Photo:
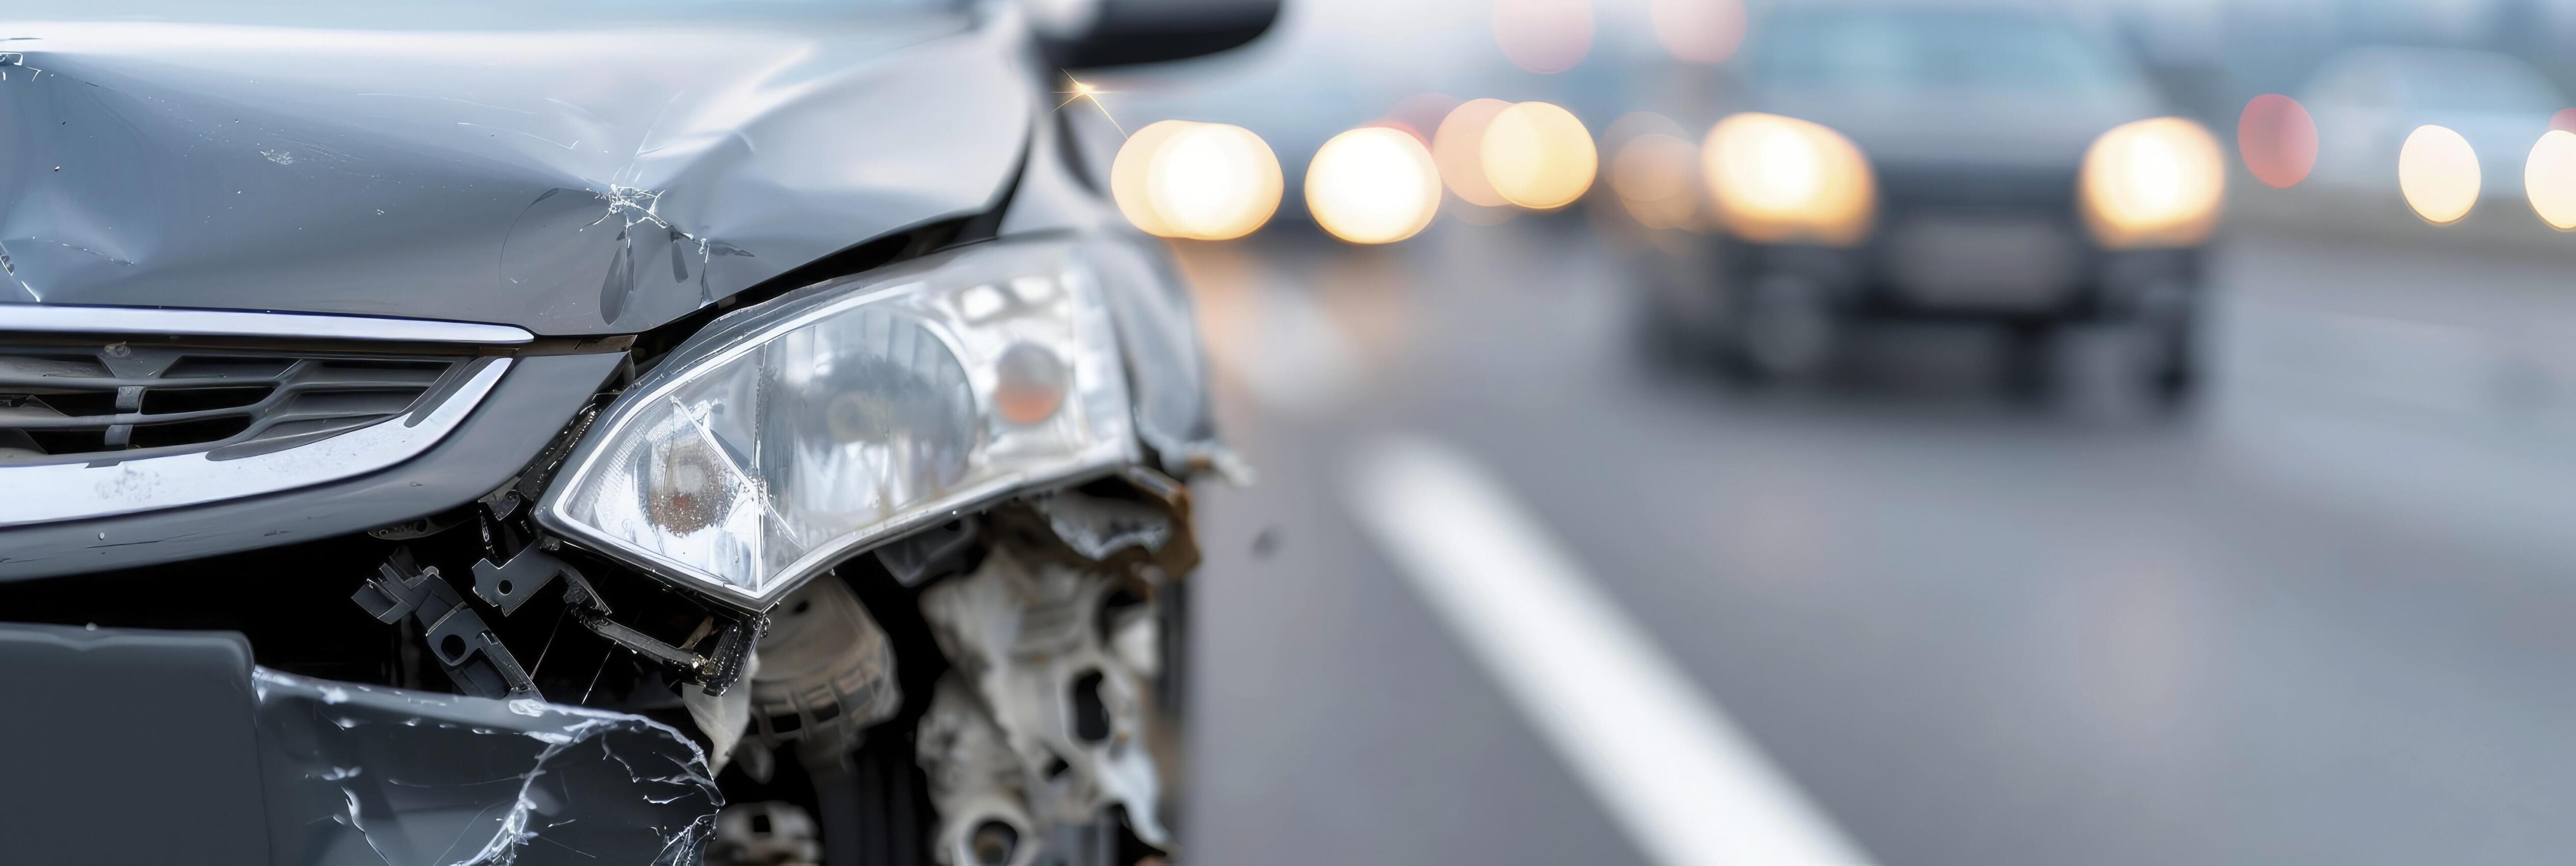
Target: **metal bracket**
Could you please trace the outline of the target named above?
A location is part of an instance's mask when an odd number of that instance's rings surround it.
[[[532,547],[502,566],[492,568],[494,576],[520,566],[534,557],[543,557],[542,562],[550,564],[543,581],[559,574],[565,581],[564,597],[568,611],[586,628],[606,640],[664,666],[687,682],[698,684],[709,696],[720,696],[739,680],[751,649],[768,625],[765,615],[724,621],[710,655],[702,655],[670,644],[612,619],[608,604],[579,572]],[[479,595],[481,585],[485,562],[477,565]],[[534,593],[533,588],[520,591]]]
[[[497,565],[490,559],[478,560],[473,567],[475,579],[474,592],[476,596],[500,609],[504,616],[513,615],[517,609],[560,575],[569,573],[578,578],[578,571],[535,545],[520,551],[505,562]],[[595,599],[595,594],[585,594]]]
[[[458,688],[469,695],[493,698],[534,694],[534,682],[498,638],[434,567],[418,567],[406,550],[398,549],[379,569],[379,575],[366,581],[352,596],[353,602],[381,621],[391,625],[410,615],[422,629],[434,657]]]

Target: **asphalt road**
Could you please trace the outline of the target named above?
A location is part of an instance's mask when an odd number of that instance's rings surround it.
[[[2576,621],[2576,297],[2557,262],[2474,251],[2236,236],[2219,255],[2215,387],[2198,411],[2178,419],[2012,402],[1982,387],[1988,346],[1972,333],[1926,332],[1874,336],[1877,373],[1826,386],[1751,393],[1641,363],[1621,271],[1578,222],[1523,220],[1495,228],[1450,224],[1393,249],[1353,250],[1274,227],[1261,242],[1184,249],[1201,294],[1228,435],[1259,473],[1254,485],[1203,492],[1189,860],[1221,864],[1651,862],[1633,810],[1529,700],[1388,551],[1386,532],[1353,510],[1356,466],[1391,435],[1434,443],[1479,468],[1666,659],[1873,860],[1899,864],[2530,863],[2576,850]],[[1524,629],[1530,647],[1554,652],[1557,629]]]

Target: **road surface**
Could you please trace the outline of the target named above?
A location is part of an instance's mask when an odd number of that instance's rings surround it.
[[[1641,363],[1622,271],[1578,219],[1475,227],[1448,222],[1396,248],[1353,250],[1279,225],[1252,242],[1188,247],[1230,439],[1259,473],[1255,484],[1203,493],[1189,860],[1220,864],[1725,862],[1683,815],[1731,829],[1743,813],[1655,799],[1760,789],[1766,766],[1842,840],[1888,864],[2525,863],[2576,851],[2576,643],[2576,361],[2576,294],[2561,263],[2475,251],[2238,235],[2218,255],[2214,386],[2199,410],[2179,420],[2016,403],[1984,389],[1987,340],[1948,331],[1873,336],[1878,373],[1830,386],[1749,392]],[[1626,767],[1579,735],[1588,709],[1547,703],[1590,686],[1544,670],[1555,652],[1620,678],[1623,657],[1523,620],[1479,620],[1397,548],[1439,549],[1440,522],[1372,514],[1365,475],[1394,442],[1421,445],[1458,462],[1545,545],[1683,691],[1758,754],[1747,782]],[[1713,752],[1682,727],[1643,730],[1608,751],[1690,757]]]

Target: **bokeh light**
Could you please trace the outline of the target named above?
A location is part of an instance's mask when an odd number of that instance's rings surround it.
[[[1284,187],[1282,170],[1271,148],[1257,135],[1239,126],[1209,123],[1192,125],[1171,136],[1151,163],[1146,191],[1153,209],[1176,236],[1204,240],[1221,240],[1247,235],[1268,221],[1280,202]]]
[[[2548,128],[2552,130],[2561,130],[2576,133],[2576,108],[2559,109],[2553,114]]]
[[[1592,46],[1595,27],[1590,0],[1496,0],[1491,20],[1496,42],[1509,61],[1524,70],[1540,73],[1558,73],[1571,69],[1582,61]]]
[[[1340,133],[1318,149],[1305,175],[1305,193],[1308,206],[1319,226],[1339,239],[1358,244],[1384,244],[1406,239],[1426,227],[1439,210],[1441,181],[1430,151],[1409,133],[1383,127],[1365,127]]]
[[[2260,182],[2276,188],[2288,188],[2305,179],[2315,165],[2319,146],[2317,129],[2309,112],[2296,100],[2280,94],[2262,94],[2250,100],[2241,114],[2238,129],[2240,155],[2250,173]]]
[[[1632,136],[1614,150],[1609,175],[1610,186],[1627,212],[1643,227],[1695,229],[1699,195],[1696,171],[1698,148],[1685,139],[1659,131]]]
[[[1148,190],[1149,175],[1154,159],[1173,136],[1195,124],[1189,121],[1165,120],[1148,125],[1126,139],[1112,163],[1111,176],[1112,199],[1122,214],[1138,229],[1155,236],[1172,237],[1176,235],[1154,208]]]
[[[2561,231],[2576,230],[2576,133],[2553,128],[2542,135],[2531,150],[2525,166],[2525,186],[2527,197],[2535,212],[2544,222]]]
[[[1545,102],[1526,102],[1514,104],[1496,115],[1485,133],[1481,154],[1487,181],[1502,198],[1521,207],[1544,210],[1562,207],[1578,199],[1591,186],[1598,169],[1598,154],[1588,129],[1568,110]]]
[[[1875,205],[1875,181],[1867,159],[1849,139],[1822,124],[1773,114],[1746,112],[1724,118],[1711,129],[1702,147],[1702,170],[1721,217],[1732,231],[1757,242],[1811,241],[1835,245],[1855,244],[1867,234]]]
[[[1274,152],[1255,134],[1239,126],[1171,120],[1152,123],[1127,139],[1111,165],[1111,197],[1123,216],[1143,232],[1163,237],[1216,240],[1240,237],[1257,229],[1273,215],[1284,192],[1284,179]]]
[[[2473,208],[2480,194],[2482,178],[2476,153],[2470,143],[2457,132],[2439,125],[2426,125],[2416,128],[2404,141],[2399,157],[2398,172],[2400,189],[2409,206],[2421,217],[2438,225],[2459,221]]]
[[[2119,125],[2101,135],[2088,149],[2083,163],[2081,188],[2087,225],[2099,240],[2112,247],[2182,246],[2200,243],[2215,228],[2224,192],[2224,157],[2214,137],[2197,123],[2180,117],[2161,117]]]
[[[1487,182],[1483,156],[1484,137],[1494,119],[1512,104],[1498,99],[1481,98],[1462,103],[1448,113],[1435,132],[1432,149],[1440,175],[1452,193],[1469,204],[1485,208],[1503,207],[1509,203]]]
[[[1690,63],[1715,64],[1725,61],[1740,47],[1745,36],[1747,20],[1746,11],[1741,0],[1650,0],[1649,13],[1656,40],[1674,58]]]

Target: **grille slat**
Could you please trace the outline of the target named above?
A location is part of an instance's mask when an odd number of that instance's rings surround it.
[[[402,414],[464,363],[464,358],[278,352],[187,348],[135,348],[121,345],[99,347],[89,358],[66,352],[63,346],[0,346],[0,463],[51,462],[62,459],[128,458],[208,450],[280,437],[319,438]]]

